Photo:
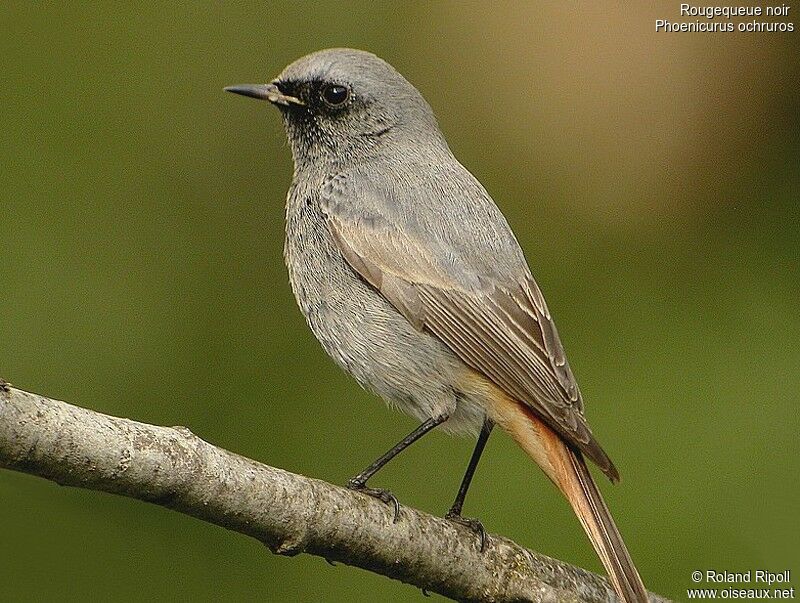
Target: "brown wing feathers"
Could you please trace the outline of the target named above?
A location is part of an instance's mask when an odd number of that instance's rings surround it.
[[[347,204],[346,181],[338,177],[328,183],[322,206],[335,240],[350,265],[379,291],[418,329],[427,328],[444,342],[470,366],[490,377],[510,395],[528,406],[568,443],[591,458],[613,482],[619,479],[618,472],[591,432],[584,418],[581,396],[540,290],[526,269],[516,280],[499,283],[459,267],[454,251],[433,241],[428,245],[419,244],[411,228],[400,229],[377,215],[356,219]]]
[[[461,292],[447,291],[419,285],[417,290],[427,310],[425,325],[459,355],[468,365],[488,376],[513,397],[529,406],[559,435],[594,461],[612,481],[618,481],[619,475],[614,465],[593,436],[580,411],[581,406],[564,399],[566,393],[552,377],[548,377],[543,359],[532,355],[533,351],[530,345],[525,349],[523,341],[515,332],[504,328],[508,323],[491,310],[493,300],[497,300],[497,294],[478,300]],[[513,349],[518,353],[508,353]]]

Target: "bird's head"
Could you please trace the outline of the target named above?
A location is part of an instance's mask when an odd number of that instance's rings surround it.
[[[229,86],[226,91],[269,101],[281,110],[295,161],[298,165],[310,161],[327,160],[337,162],[356,161],[379,151],[388,144],[396,146],[403,141],[413,142],[415,148],[432,143],[437,146],[445,144],[430,106],[412,84],[387,63],[371,53],[349,49],[327,49],[302,57],[285,68],[270,84]]]

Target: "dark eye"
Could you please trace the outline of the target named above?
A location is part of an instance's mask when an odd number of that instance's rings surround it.
[[[322,90],[322,97],[325,102],[332,106],[340,106],[348,100],[349,96],[349,89],[344,86],[336,84],[327,84]]]

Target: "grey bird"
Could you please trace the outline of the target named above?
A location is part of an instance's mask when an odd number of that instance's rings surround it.
[[[367,480],[402,450],[438,425],[452,433],[478,434],[478,441],[455,501],[447,517],[477,531],[483,549],[486,535],[479,521],[461,517],[464,498],[493,425],[498,424],[536,462],[570,502],[622,600],[629,603],[647,601],[645,588],[584,459],[589,458],[615,483],[620,474],[593,435],[584,416],[584,403],[547,306],[507,221],[481,184],[451,153],[431,109],[418,90],[386,62],[372,54],[352,49],[326,49],[298,59],[269,84],[230,86],[226,91],[269,101],[281,110],[295,166],[286,206],[285,259],[293,292],[310,328],[332,359],[366,388],[422,422],[420,426],[347,484],[394,505],[397,519],[397,500],[386,490],[367,487]]]

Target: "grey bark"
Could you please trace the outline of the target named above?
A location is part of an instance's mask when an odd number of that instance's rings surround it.
[[[205,442],[183,427],[155,426],[103,414],[16,389],[0,380],[0,467],[43,477],[59,484],[99,490],[151,502],[252,537],[282,556],[308,553],[372,571],[457,600],[520,602],[613,602],[617,599],[604,578],[523,548],[500,536],[491,535],[484,553],[479,552],[475,534],[461,526],[405,506],[397,523],[392,522],[392,509],[372,498],[331,484],[261,464]],[[660,602],[667,600],[652,594],[651,601]]]

